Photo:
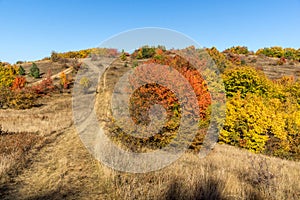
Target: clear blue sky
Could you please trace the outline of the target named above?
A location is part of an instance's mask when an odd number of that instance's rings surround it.
[[[248,46],[252,51],[261,47],[276,46],[300,48],[300,0],[207,0],[203,1],[199,0],[190,1],[166,0],[126,0],[122,1],[110,0],[59,0],[0,0],[0,60],[12,62],[19,60],[34,60],[49,56],[52,50],[59,51],[77,50],[92,47],[96,47],[105,39],[120,32],[135,28],[148,27],[159,27],[173,29],[189,36],[205,47],[215,46],[221,50],[231,46],[240,45]]]

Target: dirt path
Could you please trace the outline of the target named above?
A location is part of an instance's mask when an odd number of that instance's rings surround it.
[[[112,183],[106,173],[112,173],[99,162],[95,160],[83,144],[73,123],[72,104],[72,96],[69,94],[50,97],[42,107],[25,110],[6,110],[0,111],[0,125],[6,130],[17,132],[22,131],[34,132],[44,137],[44,141],[42,145],[31,150],[25,166],[21,169],[17,175],[13,175],[10,181],[5,185],[4,194],[0,192],[0,199],[114,199],[111,185]],[[97,72],[97,66],[90,64],[91,73]],[[64,70],[65,74],[72,72],[72,67]],[[52,76],[53,79],[58,77],[61,72]]]
[[[105,168],[96,160],[91,155],[82,143],[72,121],[72,109],[71,94],[65,96],[55,97],[45,105],[39,108],[35,108],[28,110],[6,110],[0,112],[0,124],[5,130],[34,132],[43,136],[43,142],[31,150],[23,168],[18,171],[18,174],[11,175],[11,177],[0,190],[0,199],[82,199],[109,199],[104,172]]]
[[[70,199],[105,199],[105,194],[103,192],[104,183],[100,182],[100,178],[103,173],[99,167],[99,163],[93,159],[81,142],[73,126],[60,133],[52,135],[52,142],[48,144],[38,151],[34,152],[29,162],[27,167],[23,169],[22,173],[13,180],[8,190],[8,195],[3,199],[61,199],[65,198]]]

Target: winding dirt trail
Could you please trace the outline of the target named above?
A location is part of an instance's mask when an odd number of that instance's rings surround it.
[[[98,161],[94,159],[82,143],[72,122],[71,95],[65,95],[67,96],[53,97],[49,103],[41,108],[36,108],[29,110],[18,111],[14,110],[6,110],[0,112],[0,124],[5,130],[16,131],[29,131],[43,136],[43,140],[38,144],[29,152],[24,165],[17,173],[10,176],[10,180],[0,187],[0,199],[109,199],[106,183],[103,173],[103,168]]]
[[[93,159],[81,142],[73,126],[64,130],[58,134],[53,134],[51,137],[51,142],[38,151],[33,152],[30,160],[25,168],[23,169],[21,174],[14,178],[13,182],[9,187],[7,199],[61,199],[65,198],[72,199],[103,199],[106,197],[103,193],[101,178],[102,173],[99,167],[99,163]]]
[[[71,94],[60,95],[49,97],[43,106],[38,108],[33,108],[29,110],[0,110],[0,124],[4,130],[15,132],[33,132],[44,137],[42,141],[34,147],[30,151],[23,167],[17,173],[10,176],[10,180],[0,187],[0,199],[98,199],[113,199],[112,195],[113,193],[108,185],[111,181],[105,173],[110,173],[99,161],[95,160],[81,141],[73,121],[72,106],[72,98]],[[98,70],[95,65],[89,64],[92,73]],[[66,73],[72,73],[72,67],[62,71]],[[61,72],[50,77],[53,79],[59,77]],[[107,64],[110,64],[108,59]]]

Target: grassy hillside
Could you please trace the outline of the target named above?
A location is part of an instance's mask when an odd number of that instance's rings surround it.
[[[1,93],[0,108],[0,199],[300,199],[300,187],[298,179],[300,175],[299,152],[300,134],[294,119],[298,119],[299,89],[297,79],[300,72],[299,60],[292,58],[276,57],[271,54],[263,55],[238,49],[221,52],[213,48],[208,50],[222,72],[225,84],[233,82],[227,90],[228,113],[232,114],[228,119],[220,143],[228,144],[218,144],[205,159],[199,159],[196,153],[198,148],[192,148],[173,164],[161,170],[142,174],[133,174],[116,171],[103,165],[91,155],[81,141],[73,122],[72,109],[72,93],[74,79],[84,57],[95,58],[87,54],[94,49],[63,53],[52,53],[51,57],[40,61],[21,63],[15,65],[1,64],[0,77]],[[130,55],[125,53],[120,55],[102,77],[97,91],[96,109],[99,120],[110,128],[111,122],[107,120],[110,97],[115,84],[122,74],[144,62],[159,61],[164,53],[155,49],[146,50],[142,48]],[[40,70],[40,78],[34,78],[29,73],[34,62]],[[101,50],[100,55],[115,56],[115,50]],[[16,82],[16,77],[27,79],[24,86]],[[246,87],[253,79],[259,83],[256,87]],[[25,75],[17,74],[21,64],[25,71]],[[242,135],[242,130],[253,135],[250,139]],[[256,137],[261,135],[269,137],[263,142]],[[254,115],[261,119],[248,122]],[[253,133],[251,126],[258,127],[258,132]],[[29,105],[26,110],[18,105]],[[201,144],[201,138],[193,144]],[[245,75],[248,79],[238,79]],[[235,126],[228,126],[234,121]],[[258,72],[263,71],[267,77]],[[246,85],[238,85],[244,81]],[[295,78],[285,77],[291,75]],[[8,93],[10,98],[6,98]]]
[[[217,145],[207,158],[199,159],[194,153],[185,153],[180,160],[160,171],[143,174],[131,174],[118,172],[104,166],[93,158],[84,147],[76,133],[75,128],[71,126],[54,131],[41,138],[36,142],[23,154],[21,159],[12,154],[1,153],[1,175],[0,194],[3,199],[59,199],[63,198],[72,199],[298,199],[300,190],[298,180],[300,166],[298,162],[290,161],[267,157],[226,145]],[[52,117],[49,121],[53,126],[62,123]],[[50,116],[55,114],[47,110],[44,114]],[[36,118],[37,123],[42,123],[42,118]],[[21,116],[25,113],[15,113],[15,117]],[[20,125],[26,126],[29,122],[23,121]],[[1,146],[8,144],[2,140]],[[35,111],[32,116],[39,114]],[[66,112],[67,108],[60,111]],[[65,118],[59,118],[71,122]],[[44,132],[36,128],[36,131]]]

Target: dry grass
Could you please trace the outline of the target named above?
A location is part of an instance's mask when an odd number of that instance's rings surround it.
[[[116,188],[112,199],[298,199],[300,192],[300,188],[298,181],[300,167],[298,162],[286,161],[275,158],[271,158],[260,155],[255,155],[243,150],[225,145],[217,145],[211,154],[205,159],[200,159],[195,155],[191,153],[187,153],[179,160],[170,166],[160,171],[144,174],[129,174],[110,171],[107,176],[111,178],[114,186]]]
[[[0,177],[3,177],[8,171],[16,161],[17,160],[16,157],[17,157],[16,153],[13,153],[9,155],[1,155],[0,158]]]
[[[170,166],[158,171],[144,174],[133,174],[118,172],[104,166],[92,157],[81,142],[74,128],[73,127],[50,134],[44,136],[43,144],[31,150],[26,162],[16,174],[8,174],[0,188],[1,199],[128,199],[298,199],[300,192],[300,187],[298,183],[298,178],[300,174],[300,167],[299,162],[289,161],[253,154],[245,150],[225,145],[216,145],[215,149],[204,159],[200,159],[192,153],[186,153],[178,160]],[[2,169],[8,168],[18,161],[12,155],[1,160]]]
[[[61,95],[57,94],[54,94],[50,97],[43,97],[40,103],[42,107],[35,107],[31,109],[23,110],[14,110],[12,109],[0,110],[0,124],[4,130],[15,132],[30,132],[39,133],[43,135],[47,135],[54,131],[58,131],[71,126],[72,122],[72,103],[70,94],[65,94]]]
[[[27,156],[28,152],[35,144],[39,143],[39,142],[41,138],[37,135],[32,133],[22,132],[18,133],[10,132],[3,131],[0,126],[0,179],[0,185],[4,182],[7,177],[7,174],[14,174],[22,165]]]
[[[246,55],[240,55],[241,59],[246,61],[246,65],[252,66],[259,70],[261,70],[265,73],[268,78],[273,79],[278,79],[282,77],[283,76],[293,76],[295,79],[299,79],[299,75],[300,63],[297,61],[289,61],[282,65],[278,65],[278,60],[279,62],[280,58],[275,58],[262,56],[250,55],[244,56]]]

